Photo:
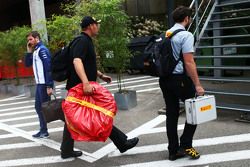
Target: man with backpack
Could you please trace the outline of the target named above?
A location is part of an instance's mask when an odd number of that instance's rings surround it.
[[[33,31],[27,34],[27,53],[25,57],[25,65],[28,67],[33,65],[33,70],[35,77],[36,85],[35,106],[36,111],[38,115],[40,124],[40,128],[39,132],[33,135],[31,135],[35,138],[48,138],[49,134],[47,129],[47,125],[42,113],[41,108],[42,103],[49,101],[53,90],[52,89],[54,85],[51,75],[50,64],[51,66],[51,56],[48,49],[44,46],[40,38],[40,34],[36,31]]]
[[[87,16],[82,19],[81,24],[82,31],[81,36],[78,40],[74,40],[70,48],[70,57],[69,74],[66,86],[67,90],[81,83],[83,84],[83,90],[85,95],[89,95],[93,94],[93,86],[88,81],[96,81],[97,77],[107,82],[111,82],[111,77],[104,74],[97,70],[96,61],[96,55],[92,39],[94,37],[98,34],[99,28],[99,23],[100,22],[89,16]],[[126,135],[124,133],[114,126],[109,137],[113,142],[118,149],[122,153],[134,147],[138,142],[140,140],[136,137],[128,140]],[[74,146],[74,141],[71,136],[65,123],[63,135],[63,140],[61,146],[61,156],[63,159],[73,157],[77,157],[82,155],[82,152],[73,150]]]
[[[159,82],[164,98],[167,108],[166,117],[166,124],[168,140],[169,160],[172,161],[187,155],[192,159],[198,159],[200,155],[192,146],[193,135],[194,135],[197,126],[185,123],[184,131],[180,138],[180,144],[179,142],[177,129],[178,125],[179,110],[180,108],[179,104],[179,100],[185,101],[185,99],[195,97],[195,95],[204,95],[204,90],[199,80],[196,67],[193,56],[194,52],[194,39],[193,35],[189,32],[184,30],[190,25],[191,21],[192,10],[188,7],[180,6],[174,10],[173,14],[173,18],[176,24],[166,32],[166,38],[171,37],[172,55],[178,63],[171,72],[171,74],[165,77],[160,77]]]

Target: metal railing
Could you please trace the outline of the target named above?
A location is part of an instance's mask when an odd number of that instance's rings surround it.
[[[195,14],[192,18],[193,21],[192,22],[189,26],[187,30],[190,31],[191,29],[194,25],[194,21],[195,21],[195,25],[193,33],[195,35],[196,41],[196,46],[199,44],[200,40],[201,37],[203,36],[205,29],[207,26],[211,17],[213,12],[214,12],[215,6],[217,5],[217,1],[211,0],[207,3],[203,0],[199,3],[199,1],[197,0],[193,0],[190,5],[189,7],[195,9]],[[204,6],[205,6],[205,10],[203,11],[201,11],[201,7]],[[201,17],[199,17],[199,12],[202,12]],[[200,28],[200,27],[202,27],[201,31]],[[205,16],[207,17],[205,20]]]
[[[219,10],[217,9],[225,6],[227,7],[235,3],[238,5],[242,3],[249,3],[249,1],[223,2],[223,4],[219,3],[221,0],[211,0],[207,1],[203,0],[193,0],[189,7],[195,10],[192,22],[188,28],[189,31],[192,32],[196,39],[195,48],[200,50],[201,49],[213,49],[213,53],[206,55],[197,55],[193,58],[198,59],[212,59],[213,65],[197,65],[197,70],[213,70],[215,75],[206,77],[206,76],[199,77],[201,81],[206,81],[224,83],[239,83],[239,85],[244,84],[249,84],[250,80],[249,76],[243,77],[225,77],[217,73],[221,73],[222,71],[229,70],[236,72],[243,71],[250,72],[250,65],[223,65],[217,62],[218,60],[227,59],[234,59],[232,60],[240,59],[245,60],[250,58],[250,54],[247,53],[241,54],[236,53],[235,55],[222,55],[222,48],[249,48],[250,44],[239,44],[241,43],[223,45],[222,41],[225,39],[241,39],[250,38],[250,32],[246,34],[220,35],[220,31],[231,29],[248,28],[250,29],[250,25],[243,25],[245,24],[229,26],[223,22],[228,22],[241,19],[249,19],[249,16],[221,19],[213,16],[218,15],[229,14],[233,12],[243,12],[250,11],[249,7],[245,9],[237,9],[233,8],[226,11]],[[223,96],[232,96],[236,98],[236,102],[239,98],[245,98],[249,99],[250,95],[249,90],[242,90],[242,92],[232,92],[228,89],[220,90],[209,90],[205,92],[218,95]],[[224,105],[218,105],[217,108],[233,110],[239,111],[250,112],[250,105],[247,104],[243,105],[235,103]],[[213,32],[214,36],[209,36],[203,37],[206,31]],[[209,40],[214,44],[206,45],[202,45],[204,40]],[[221,24],[215,26],[219,21],[224,23],[220,25]],[[220,55],[218,51],[218,50],[220,50]],[[209,27],[211,24],[212,28]]]

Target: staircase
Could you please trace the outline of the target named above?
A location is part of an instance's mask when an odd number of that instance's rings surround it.
[[[198,71],[204,86],[208,94],[215,94],[218,108],[223,109],[235,110],[245,112],[250,112],[250,0],[220,0],[210,1],[206,5],[198,4],[197,0],[195,6],[197,11],[196,13],[198,17],[194,18],[196,23],[194,33],[196,37],[196,55],[195,57]],[[200,11],[202,7],[207,9],[208,13],[202,14]]]

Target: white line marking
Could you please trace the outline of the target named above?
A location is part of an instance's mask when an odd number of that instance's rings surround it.
[[[30,119],[34,118],[38,118],[38,116],[36,115],[31,115],[29,116],[19,117],[4,119],[0,120],[0,122],[7,122],[19,120]]]
[[[145,135],[150,134],[159,133],[166,132],[166,127],[156,127],[158,128],[154,128],[146,130],[145,131],[144,133]]]
[[[158,78],[150,78],[148,79],[138,80],[126,82],[122,82],[122,85],[130,84],[134,83],[143,82],[155,80],[158,80]],[[117,83],[113,83],[111,84],[103,85],[106,87],[117,86]],[[157,83],[158,85],[158,82],[154,82],[152,83]],[[127,87],[126,85],[125,87]]]
[[[16,134],[2,134],[4,135],[0,135],[0,139],[10,138],[17,137],[19,136]],[[48,131],[50,133],[60,132],[63,131],[63,127],[59,127],[57,128],[49,128]],[[31,136],[32,134],[37,133],[37,130],[32,130],[34,131],[24,131]],[[15,128],[17,128],[15,126],[17,125],[12,125],[14,126],[9,126]],[[36,123],[39,124],[39,122]],[[1,130],[1,125],[0,128]]]
[[[238,143],[242,142],[246,142],[250,141],[250,133],[247,134],[235,135],[219,137],[210,138],[195,140],[193,142],[193,146],[195,147],[210,146],[223,144]],[[121,154],[117,151],[114,152],[109,155],[109,157],[114,157],[126,155],[131,155],[147,153],[156,152],[167,151],[168,144],[158,144],[156,145],[150,145],[138,147],[132,148],[134,149],[129,150],[125,153]]]
[[[15,99],[20,97],[24,97],[24,94],[22,94],[20,95],[11,97],[3,99],[0,100],[0,102],[3,102],[11,100],[15,100]]]
[[[27,101],[16,102],[4,104],[0,104],[0,107],[6,106],[10,106],[18,104],[32,103],[36,102],[34,101],[36,100],[25,100]],[[57,96],[57,98],[61,98],[61,96]]]
[[[17,135],[13,134],[3,134],[5,135],[0,135],[0,139],[4,139],[9,138],[17,137]],[[0,128],[1,130],[1,126]]]
[[[4,150],[15,149],[20,148],[35,147],[41,146],[43,145],[33,142],[25,142],[27,143],[22,143],[8,144],[0,145],[0,151]]]
[[[31,103],[35,102],[35,100],[28,100],[26,101],[16,102],[4,104],[0,104],[0,107],[8,106],[17,105],[15,104],[20,104]]]
[[[0,117],[14,115],[18,115],[20,114],[33,113],[37,111],[33,110],[25,110],[27,111],[22,111],[12,112],[0,114]]]
[[[30,166],[34,165],[43,164],[59,163],[72,161],[75,159],[71,158],[67,159],[63,159],[59,156],[50,156],[46,157],[32,158],[20,159],[10,160],[0,161],[0,167],[4,167],[19,166],[23,166],[32,165]]]
[[[30,126],[39,125],[39,124],[38,120],[37,122],[32,122],[19,124],[10,125],[16,128],[18,128]]]
[[[56,85],[56,89],[59,89],[67,87],[66,86],[66,84],[62,84],[57,86]]]
[[[166,116],[161,115],[151,120],[139,127],[133,130],[126,135],[129,137],[129,138],[141,135],[142,134],[144,134],[144,131],[148,129],[150,129],[163,122],[166,120]],[[98,159],[96,160],[100,159],[110,153],[116,150],[117,149],[113,143],[111,143],[94,152],[93,155]]]
[[[158,83],[153,83],[143,84],[130,86],[126,86],[126,89],[137,88],[147,86],[158,85],[159,87],[159,83],[157,82]],[[117,89],[119,88],[112,88],[114,89],[109,89],[109,91],[119,90]]]
[[[148,78],[154,78],[151,76],[143,76],[141,77],[135,77],[124,79],[123,78],[121,82],[131,81],[133,80],[137,80],[140,79],[138,80]],[[117,85],[114,83],[117,83],[117,80],[112,80],[112,83],[109,84],[105,82],[101,82],[100,84],[105,86],[106,87],[108,85],[112,85],[110,84]]]
[[[50,139],[39,139],[33,138],[30,134],[30,132],[27,132],[23,130],[16,128],[0,122],[0,128],[4,130],[14,134],[18,136],[22,137],[35,142],[39,144],[41,144],[53,149],[60,151],[60,146],[61,144],[57,142]],[[81,151],[83,152],[83,156],[80,157],[81,159],[86,161],[88,162],[92,162],[96,161],[96,157],[93,156],[93,155],[82,150]]]
[[[14,110],[18,110],[25,109],[34,108],[34,105],[27,105],[29,106],[16,107],[4,109],[1,109],[0,112],[10,111]]]
[[[126,165],[122,165],[119,167],[164,167],[168,166],[175,167],[182,167],[200,165],[204,165],[214,163],[224,162],[240,160],[250,159],[250,150],[241,150],[243,151],[238,151],[221,153],[204,155],[201,155],[200,159],[196,160],[190,160],[187,158],[180,159],[176,161],[172,161],[166,160],[149,162],[133,164]]]
[[[147,134],[160,133],[166,132],[166,127],[159,127],[150,129],[144,131],[144,134]],[[185,125],[186,124],[180,124],[182,125],[178,125],[178,130],[183,130]]]
[[[32,122],[19,124],[10,125],[17,128],[30,126],[39,125],[39,123],[37,120],[36,122]],[[57,122],[61,122],[58,120],[56,121],[52,122],[54,123]]]
[[[50,133],[59,132],[63,131],[63,128],[65,127],[60,127],[56,128],[49,128],[48,131]],[[33,130],[35,131],[28,131],[28,132],[30,135],[38,132],[36,131],[38,130]]]
[[[147,92],[156,90],[160,90],[160,88],[158,87],[156,88],[152,88],[140,90],[136,90],[137,93]]]

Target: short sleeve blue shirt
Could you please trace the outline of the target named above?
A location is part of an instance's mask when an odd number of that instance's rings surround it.
[[[194,38],[191,32],[186,31],[182,31],[178,33],[171,38],[171,42],[173,51],[173,56],[174,56],[176,60],[178,60],[180,56],[180,52],[182,51],[182,53],[193,53],[194,51]],[[183,62],[181,61],[180,60],[176,67],[174,71],[173,70],[173,74],[182,74],[184,71],[183,66]],[[185,27],[182,25],[178,23],[177,23],[170,29],[166,31],[171,32],[173,32],[178,29],[183,29],[185,30]]]

